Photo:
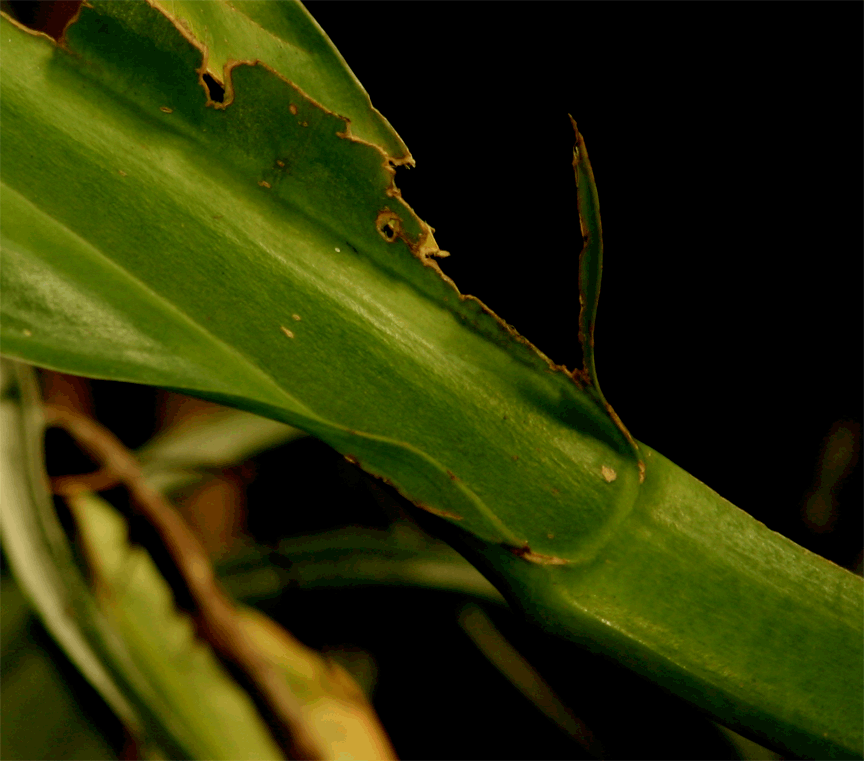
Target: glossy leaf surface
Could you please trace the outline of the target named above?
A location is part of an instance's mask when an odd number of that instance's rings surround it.
[[[261,66],[237,66],[231,73],[236,100],[225,110],[210,109],[195,73],[202,56],[159,11],[145,5],[108,3],[97,13],[86,10],[68,32],[69,46],[100,58],[100,81],[92,82],[93,68],[44,41],[15,36],[61,77],[56,86],[18,78],[34,68],[5,76],[4,120],[39,119],[40,130],[9,130],[4,146],[4,322],[4,352],[80,374],[164,385],[243,405],[303,428],[391,480],[413,500],[449,514],[478,535],[548,556],[566,551],[569,560],[588,559],[631,502],[639,478],[632,447],[591,388],[583,388],[474,300],[462,298],[427,257],[437,251],[428,229],[399,198],[386,155],[378,148],[341,137],[347,122],[315,105],[280,77]],[[553,505],[581,502],[580,512],[557,526]],[[547,522],[522,521],[521,506],[526,499],[548,515]],[[128,71],[128,58],[153,62],[148,72]],[[153,45],[153,39],[174,41],[170,54]],[[72,185],[56,182],[61,159]],[[10,56],[34,57],[7,44]]]

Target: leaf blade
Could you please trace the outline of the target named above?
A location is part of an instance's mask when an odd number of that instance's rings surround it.
[[[345,121],[305,101],[291,85],[263,67],[235,67],[236,101],[226,110],[207,109],[193,69],[200,53],[151,7],[109,3],[85,12],[66,36],[100,64],[87,67],[41,40],[23,39],[49,77],[26,70],[4,80],[4,181],[20,194],[39,197],[40,209],[104,254],[135,281],[240,355],[233,364],[214,349],[205,383],[154,377],[148,370],[124,379],[151,382],[234,403],[303,428],[356,459],[371,472],[388,476],[406,495],[443,515],[457,516],[480,535],[521,548],[528,544],[537,557],[564,555],[574,562],[590,557],[631,503],[637,477],[630,446],[593,392],[580,386],[475,301],[463,298],[426,258],[432,244],[428,229],[394,193],[385,155],[375,147],[338,137]],[[82,334],[54,358],[57,369],[105,377],[112,364],[93,372],[111,336]],[[553,529],[520,520],[522,499],[549,506],[568,499],[584,506],[575,519]],[[18,128],[21,114],[42,120],[40,140],[53,147],[33,161],[33,131]],[[152,70],[134,79],[122,66],[130,54],[153,60]],[[388,208],[384,222],[400,229],[392,242],[378,228],[379,214]],[[212,138],[222,162],[217,166],[199,154]],[[286,154],[286,180],[278,184],[268,173]],[[151,46],[147,33],[165,47],[165,35],[175,34],[169,52]],[[81,140],[82,125],[96,122],[99,135]],[[350,399],[340,392],[345,388],[376,389]],[[602,477],[601,464],[621,475],[612,483]],[[229,202],[234,213],[217,221],[211,218]],[[7,352],[29,351],[10,336]],[[202,352],[191,336],[182,351]],[[472,432],[467,438],[462,429],[467,409]],[[557,472],[551,484],[546,468],[552,458]],[[138,321],[146,326],[151,314],[142,306]],[[116,49],[102,50],[109,36],[116,35]],[[238,286],[255,301],[238,300]],[[486,452],[482,464],[468,453]],[[611,492],[616,509],[605,509]]]

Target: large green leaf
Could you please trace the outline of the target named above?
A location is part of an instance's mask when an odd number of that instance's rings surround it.
[[[245,13],[256,24],[222,22],[246,7],[97,2],[69,30],[64,48],[4,21],[2,96],[3,352],[30,362],[83,375],[161,385],[217,400],[297,426],[324,440],[446,521],[435,527],[462,547],[514,604],[547,629],[612,655],[765,744],[815,756],[860,756],[862,744],[861,580],[767,530],[651,449],[634,443],[598,391],[590,344],[600,273],[600,225],[590,166],[580,137],[576,163],[583,228],[589,239],[580,267],[586,368],[576,374],[554,364],[475,299],[461,295],[430,258],[439,253],[428,228],[401,199],[391,165],[407,157],[330,44],[296,4],[250,4]],[[217,77],[223,61],[222,79],[232,100],[225,108],[209,103],[199,72]],[[324,52],[295,74],[290,49],[312,39]],[[219,23],[239,36],[222,48],[214,31]]]
[[[414,500],[459,517],[463,526],[486,539],[531,548],[533,554],[588,559],[632,504],[639,476],[632,447],[591,387],[582,387],[477,302],[458,293],[427,257],[436,251],[427,228],[401,200],[381,149],[339,136],[347,122],[312,103],[286,81],[260,65],[233,69],[234,103],[225,110],[210,109],[195,73],[202,56],[159,11],[143,3],[106,4],[84,12],[67,36],[76,57],[19,32],[4,49],[9,57],[30,62],[5,74],[3,124],[4,353],[82,374],[169,386],[241,404],[307,430],[391,480]],[[555,526],[553,504],[580,502],[581,510]],[[525,501],[550,515],[547,523],[524,516]],[[34,120],[40,127],[14,128]]]

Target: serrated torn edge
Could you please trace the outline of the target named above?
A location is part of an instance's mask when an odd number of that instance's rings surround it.
[[[223,72],[216,71],[209,65],[209,50],[182,21],[160,5],[160,0],[145,0],[148,6],[165,17],[185,40],[202,54],[202,63],[196,70],[199,82],[206,96],[205,106],[223,110],[232,104],[235,96],[232,75],[233,69],[241,65],[260,66],[273,74],[286,83],[311,105],[320,109],[327,114],[342,120],[345,125],[344,131],[335,133],[339,137],[373,148],[382,156],[382,168],[390,174],[390,182],[386,194],[404,207],[405,212],[416,222],[422,232],[414,239],[400,228],[396,237],[404,242],[413,256],[425,266],[434,270],[442,280],[450,286],[461,301],[474,303],[512,340],[526,348],[545,363],[553,374],[561,372],[580,389],[584,386],[580,374],[554,362],[530,341],[475,296],[461,293],[454,281],[441,270],[435,259],[449,256],[449,252],[442,251],[435,241],[433,228],[423,221],[403,198],[401,192],[395,183],[395,167],[402,165],[414,166],[415,162],[409,153],[403,157],[392,157],[380,146],[352,135],[350,118],[330,110],[278,71],[259,59],[238,60],[230,59],[226,61]],[[224,88],[224,98],[222,102],[212,100],[203,75],[208,74]],[[85,3],[68,23],[66,29],[76,22]],[[55,44],[54,40],[46,35],[42,35]],[[394,211],[395,218],[400,216]]]
[[[586,385],[581,373],[556,363],[478,298],[470,294],[461,293],[453,280],[440,269],[435,259],[449,256],[449,252],[441,250],[434,238],[434,229],[421,219],[404,199],[395,183],[395,167],[403,165],[414,166],[415,162],[409,151],[404,157],[392,157],[380,146],[352,135],[350,129],[351,119],[332,111],[307,94],[304,90],[260,59],[237,60],[228,59],[221,74],[209,65],[209,49],[176,17],[160,5],[160,0],[144,0],[148,5],[167,19],[188,43],[202,54],[202,64],[195,70],[206,97],[205,106],[223,110],[233,103],[235,93],[231,73],[238,65],[261,66],[289,85],[310,104],[345,122],[345,131],[335,133],[339,137],[368,146],[378,151],[383,157],[382,167],[391,174],[387,195],[403,205],[406,212],[416,221],[422,233],[414,240],[403,231],[398,231],[397,235],[408,247],[411,253],[426,266],[431,268],[453,289],[460,301],[472,302],[515,342],[527,348],[546,364],[551,372],[564,374],[580,389]],[[48,35],[29,29],[3,13],[13,24],[32,35],[45,37],[53,44],[65,47],[65,38],[67,29],[77,21],[83,8],[92,7],[85,1],[67,24],[61,37],[56,41]],[[203,75],[208,74],[225,89],[223,102],[213,101]],[[369,101],[369,107],[379,113]]]
[[[338,137],[368,146],[378,151],[383,158],[382,166],[390,175],[390,183],[385,193],[402,205],[407,213],[420,226],[421,233],[415,240],[405,232],[400,223],[395,236],[406,244],[413,256],[435,271],[444,282],[450,285],[460,300],[474,302],[487,315],[513,340],[530,350],[547,364],[550,371],[563,373],[581,389],[584,384],[566,366],[555,363],[538,348],[475,296],[461,293],[453,280],[440,269],[435,259],[449,256],[449,252],[442,251],[434,239],[434,229],[421,219],[405,200],[395,182],[395,167],[402,165],[414,166],[415,162],[409,151],[405,157],[392,157],[380,146],[352,135],[350,118],[330,110],[278,71],[259,59],[241,60],[228,59],[221,74],[209,67],[209,51],[206,45],[198,40],[186,26],[159,5],[159,0],[145,0],[150,6],[165,16],[185,39],[202,53],[202,64],[197,70],[199,82],[207,95],[206,106],[225,110],[234,100],[234,91],[231,73],[238,65],[261,66],[288,84],[311,105],[321,109],[325,113],[340,119],[345,123],[345,131],[336,133]],[[221,103],[212,100],[203,77],[206,72],[224,87],[225,97]],[[397,219],[399,214],[387,208]]]
[[[337,137],[367,146],[377,151],[382,156],[382,168],[390,174],[390,182],[385,194],[400,204],[422,231],[414,240],[405,232],[398,214],[389,209],[382,210],[392,213],[392,219],[399,219],[395,237],[403,241],[413,256],[425,266],[434,270],[442,280],[452,288],[460,301],[475,303],[510,339],[526,348],[545,363],[552,373],[561,372],[580,389],[591,384],[587,374],[577,369],[572,371],[565,366],[556,363],[478,298],[469,294],[462,294],[453,280],[442,271],[435,259],[450,255],[440,249],[434,238],[434,229],[421,219],[403,197],[395,182],[395,166],[406,164],[413,167],[415,163],[409,152],[405,157],[393,158],[380,146],[352,135],[350,118],[330,110],[278,71],[259,59],[241,60],[228,59],[221,74],[209,66],[209,50],[182,21],[162,7],[159,0],[144,0],[148,5],[167,19],[188,43],[202,54],[202,64],[196,70],[199,82],[206,95],[205,106],[221,109],[229,107],[234,101],[233,69],[240,65],[261,66],[287,84],[310,105],[318,108],[325,113],[343,121],[345,128],[343,132],[336,132]],[[640,456],[638,444],[609,404],[603,399],[605,410],[636,453],[639,472],[639,484],[645,480],[645,465]],[[85,0],[67,24],[60,38],[56,41],[46,34],[29,29],[10,18],[13,24],[35,36],[41,36],[65,48],[66,31],[77,21],[84,7],[93,8]],[[223,102],[213,101],[203,75],[208,74],[224,88]],[[571,117],[578,144],[583,145],[582,136]]]
[[[350,135],[350,119],[328,109],[291,80],[259,58],[249,59],[227,59],[222,72],[218,72],[209,62],[210,52],[208,46],[199,40],[186,24],[184,19],[179,18],[161,5],[161,0],[144,0],[148,5],[168,19],[186,40],[202,54],[202,64],[196,71],[199,81],[207,96],[206,106],[221,109],[227,108],[234,101],[234,91],[231,72],[237,65],[262,66],[289,84],[309,102],[320,108],[326,113],[342,119],[347,123],[345,136],[354,141],[368,145],[372,144]],[[319,24],[310,16],[311,20],[334,49],[349,73],[366,98],[369,109],[375,112],[385,123],[390,124],[372,104],[368,93],[353,73]],[[379,146],[373,145],[387,155],[389,162],[396,166],[407,165],[413,167],[416,163],[402,140],[394,130],[394,134],[405,148],[405,155],[398,157],[390,156]],[[224,97],[222,102],[212,100],[204,78],[205,73],[209,75],[224,88]],[[267,34],[275,36],[252,19],[248,19]],[[241,12],[230,3],[226,5],[235,13]]]
[[[390,156],[389,159],[395,167],[404,165],[412,169],[416,164],[407,146],[387,119],[374,105],[369,94],[329,36],[313,16],[307,12],[308,20],[321,34],[338,60],[343,64],[347,73],[353,81],[354,85],[363,93],[368,108],[375,114],[392,130],[393,134],[404,150],[404,154],[398,157]],[[245,16],[249,21],[267,34],[275,36],[255,20]],[[234,12],[241,13],[230,0],[225,4]],[[277,37],[281,42],[289,43]]]

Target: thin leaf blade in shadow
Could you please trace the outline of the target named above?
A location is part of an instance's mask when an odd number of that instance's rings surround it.
[[[304,696],[311,693],[313,706],[341,700],[339,754],[357,745],[362,756],[370,746],[380,749],[382,757],[394,757],[385,733],[360,690],[346,674],[335,674],[332,665],[263,617],[239,612],[217,583],[203,548],[172,507],[148,487],[133,457],[112,434],[95,421],[71,409],[48,407],[51,422],[66,429],[101,465],[109,480],[127,486],[133,503],[156,529],[158,550],[166,549],[178,573],[171,574],[192,607],[193,617],[176,609],[176,590],[165,580],[146,549],[130,542],[127,522],[110,504],[75,483],[74,477],[54,480],[64,484],[66,501],[73,514],[94,592],[83,577],[50,500],[39,446],[46,421],[33,414],[30,426],[19,426],[21,435],[34,443],[34,482],[42,487],[44,523],[51,528],[52,545],[34,530],[29,535],[37,550],[47,547],[66,560],[58,584],[58,596],[77,604],[64,606],[71,614],[70,628],[80,627],[80,650],[92,649],[91,660],[114,678],[115,692],[129,703],[128,721],[145,746],[155,746],[169,757],[220,759],[297,757],[315,759],[336,758],[326,727],[333,723],[333,709],[320,716],[311,711]],[[23,394],[34,412],[41,411],[30,368],[5,363],[5,367],[18,372],[4,398],[4,416],[12,425]],[[30,558],[20,559],[22,543],[12,534],[12,558],[38,578],[41,569]],[[310,674],[304,684],[289,678],[280,660],[304,664],[300,672]],[[273,631],[266,649],[255,634],[263,627]],[[219,659],[230,665],[249,692],[244,691]],[[50,557],[42,562],[50,572],[55,569]],[[4,525],[9,513],[29,513],[4,509]],[[92,665],[79,656],[76,664]],[[13,461],[18,473],[27,472]]]
[[[112,644],[109,633],[91,598],[67,543],[53,507],[42,465],[41,434],[44,424],[38,402],[38,394],[32,372],[24,366],[3,359],[0,369],[2,400],[0,404],[0,471],[3,477],[3,508],[0,512],[3,532],[3,545],[19,585],[37,609],[48,630],[77,666],[123,721],[134,731],[141,729],[141,718],[129,698],[117,669],[106,656]],[[178,757],[186,756],[178,746]]]
[[[100,608],[110,620],[132,653],[136,662],[160,697],[163,706],[183,723],[187,732],[198,741],[198,757],[234,759],[239,758],[279,758],[282,754],[248,696],[227,673],[208,645],[197,637],[189,617],[176,609],[171,589],[144,548],[129,544],[127,523],[114,508],[94,494],[83,492],[68,499],[85,546]]]
[[[61,662],[65,656],[51,642],[17,583],[5,568],[2,575],[2,614],[0,620],[0,697],[3,713],[3,730],[0,734],[0,757],[7,761],[31,759],[107,759],[116,759],[121,746],[120,727],[108,709],[94,711],[93,700],[100,700],[82,678],[69,680],[73,666]]]
[[[603,748],[583,721],[575,715],[560,699],[544,679],[504,636],[478,605],[470,603],[464,606],[459,617],[461,627],[487,659],[539,710],[567,734],[592,758],[604,758]]]

